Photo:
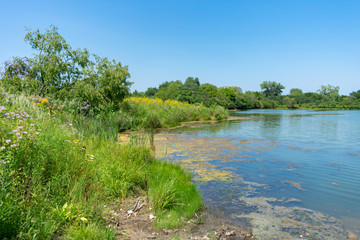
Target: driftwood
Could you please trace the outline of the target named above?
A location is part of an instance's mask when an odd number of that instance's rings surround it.
[[[140,203],[140,196],[137,200],[136,204],[134,205],[133,209],[128,211],[128,217],[132,216],[133,214],[136,215],[145,204],[145,202],[141,204]]]
[[[120,226],[120,224],[119,220],[116,220],[116,221],[112,219],[104,217],[103,218],[103,219],[112,223],[116,225],[116,226]]]

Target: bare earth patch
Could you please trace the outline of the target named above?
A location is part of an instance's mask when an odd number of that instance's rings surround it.
[[[111,228],[116,234],[116,239],[132,239],[136,240],[145,239],[199,239],[203,240],[210,239],[233,240],[250,239],[255,239],[252,235],[250,231],[237,226],[230,225],[227,220],[212,215],[203,210],[191,219],[187,221],[180,227],[171,229],[158,229],[153,226],[153,221],[156,221],[156,217],[146,201],[146,197],[141,198],[138,205],[144,204],[138,212],[133,211],[138,199],[134,198],[129,198],[120,204],[112,206],[108,206],[108,212],[103,214],[103,219],[108,222],[108,228]],[[129,210],[133,210],[132,214]]]

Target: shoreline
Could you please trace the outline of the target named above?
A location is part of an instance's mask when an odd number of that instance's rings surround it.
[[[152,210],[147,202],[140,211],[135,214],[129,215],[126,210],[131,208],[137,200],[136,198],[127,198],[119,205],[109,206],[109,212],[103,216],[103,219],[108,222],[107,227],[116,233],[116,239],[157,239],[161,240],[170,239],[184,239],[213,240],[217,239],[228,240],[234,240],[238,239],[247,240],[254,240],[251,229],[246,229],[240,226],[231,224],[229,220],[225,218],[216,216],[207,211],[206,207],[203,208],[190,219],[186,221],[180,226],[167,229],[159,229],[154,226],[153,221],[156,221],[156,216],[152,216]],[[142,201],[146,201],[144,197],[138,197]]]

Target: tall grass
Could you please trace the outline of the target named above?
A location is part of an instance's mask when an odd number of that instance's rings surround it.
[[[134,144],[121,145],[114,141],[120,124],[116,116],[127,117],[122,113],[115,113],[110,117],[101,114],[92,118],[53,110],[46,100],[35,102],[24,95],[17,96],[3,93],[0,98],[0,239],[51,239],[55,238],[84,239],[113,239],[114,233],[107,229],[101,215],[104,205],[134,195],[145,194],[145,173],[149,179],[149,191],[150,201],[156,210],[157,218],[156,226],[169,227],[180,224],[183,220],[192,216],[201,205],[201,200],[189,178],[179,166],[156,161],[150,148]]]
[[[165,162],[156,162],[149,166],[149,187],[150,191],[149,193],[152,197],[152,203],[156,212],[157,220],[155,221],[155,225],[160,228],[166,228],[181,225],[186,220],[192,217],[196,211],[202,207],[202,200],[195,187],[191,182],[191,176],[185,173],[183,169],[179,165],[175,165]]]
[[[122,107],[122,111],[129,113],[133,120],[132,127],[135,128],[152,128],[171,127],[179,125],[182,122],[206,120],[220,120],[228,118],[228,111],[219,106],[216,106],[208,108],[201,105],[196,105],[170,100],[164,101],[158,98],[153,99],[149,98],[131,97],[124,100]]]

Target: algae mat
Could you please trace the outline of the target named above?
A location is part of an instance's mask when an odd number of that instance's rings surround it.
[[[204,201],[212,213],[227,217],[234,223],[252,228],[254,236],[258,239],[346,239],[354,234],[345,231],[342,221],[328,215],[301,206],[301,200],[290,196],[282,197],[269,197],[274,189],[273,185],[243,179],[246,174],[238,171],[238,166],[247,163],[269,161],[260,158],[261,153],[276,151],[280,148],[296,151],[304,151],[315,152],[312,150],[288,146],[278,141],[269,141],[262,139],[251,139],[210,137],[197,136],[168,132],[164,132],[155,135],[154,139],[156,152],[156,156],[165,160],[179,163],[193,175],[193,179],[202,193]],[[286,178],[278,183],[285,189],[294,189],[299,192],[304,192],[308,190],[299,182]],[[301,165],[290,162],[279,168],[279,171],[294,174]]]

